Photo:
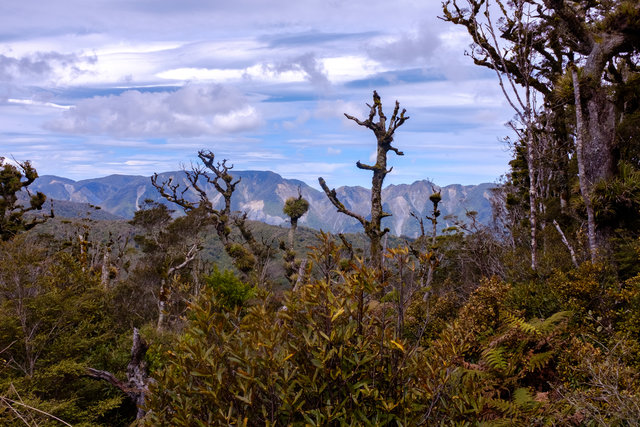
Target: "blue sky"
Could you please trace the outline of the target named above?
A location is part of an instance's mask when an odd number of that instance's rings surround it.
[[[54,174],[78,180],[112,174],[143,174],[177,169],[195,160],[198,149],[207,148],[239,169],[273,170],[287,178],[301,179],[317,188],[317,176],[323,176],[330,186],[351,185],[370,186],[370,173],[355,169],[356,160],[369,161],[376,147],[373,133],[344,118],[343,113],[365,118],[374,88],[379,92],[390,115],[396,98],[411,118],[396,133],[395,144],[406,156],[390,155],[389,164],[395,167],[385,183],[407,183],[427,178],[438,184],[494,182],[507,171],[511,155],[500,139],[509,133],[504,125],[513,115],[502,96],[494,74],[477,67],[463,54],[470,40],[463,30],[439,21],[440,2],[419,0],[378,1],[238,0],[230,2],[198,0],[83,0],[35,1],[4,1],[0,5],[0,156],[31,160],[41,174]]]

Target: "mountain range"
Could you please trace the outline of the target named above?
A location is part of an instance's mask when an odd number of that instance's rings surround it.
[[[363,230],[356,220],[338,212],[322,191],[317,190],[298,180],[286,179],[275,173],[267,171],[233,171],[233,177],[242,179],[232,197],[232,210],[247,211],[249,219],[261,221],[273,225],[286,225],[288,221],[282,210],[285,200],[298,195],[298,189],[311,205],[308,213],[299,220],[300,225],[331,232],[359,232]],[[439,229],[451,225],[451,220],[445,218],[451,214],[463,219],[467,211],[477,211],[477,221],[488,223],[491,219],[491,190],[496,184],[485,183],[476,185],[450,185],[440,188],[426,179],[411,184],[391,185],[384,188],[382,194],[384,210],[393,216],[383,219],[383,226],[390,228],[392,235],[415,237],[419,234],[419,225],[416,219],[410,216],[411,211],[423,218],[431,213],[432,207],[429,197],[434,191],[440,191],[441,195]],[[54,202],[54,206],[64,206],[66,214],[71,216],[72,207],[76,206],[83,212],[95,206],[101,208],[101,218],[131,218],[147,199],[165,202],[151,183],[150,177],[129,175],[115,175],[78,181],[51,175],[46,175],[38,178],[29,188],[33,191],[41,191],[50,198],[64,202]],[[370,210],[370,190],[357,186],[344,186],[336,188],[337,196],[347,208],[366,217]],[[158,183],[171,179],[183,189],[187,187],[186,174],[182,171],[158,173]],[[201,182],[214,206],[221,206],[222,198],[210,183]],[[197,194],[189,189],[185,194],[186,199],[197,200]],[[180,211],[179,206],[173,205],[173,209]]]

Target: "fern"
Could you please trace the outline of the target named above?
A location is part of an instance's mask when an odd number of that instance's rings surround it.
[[[541,369],[547,365],[552,359],[555,352],[554,350],[545,352],[534,354],[529,360],[527,364],[527,368],[529,371],[533,371]]]
[[[534,398],[534,397],[529,389],[524,387],[520,387],[513,392],[512,400],[514,404],[518,407],[522,409],[529,409],[537,405],[537,403]]]
[[[497,419],[491,421],[490,425],[514,425],[514,422],[518,419],[522,420],[526,416],[531,414],[531,411],[537,410],[539,406],[539,403],[535,401],[534,397],[529,389],[523,387],[519,387],[513,392],[511,400],[505,400],[497,398],[488,399],[488,405],[492,408],[500,412],[502,416],[510,420],[504,420]]]
[[[507,324],[513,328],[518,329],[528,335],[533,336],[540,335],[541,331],[533,324],[526,322],[523,318],[517,317],[509,313],[506,313],[505,316],[507,320]]]
[[[484,360],[489,366],[492,369],[500,371],[504,371],[508,368],[508,364],[504,356],[504,348],[500,347],[495,348],[491,348],[484,350],[482,355]]]
[[[488,402],[489,406],[498,410],[502,414],[507,417],[513,418],[520,414],[520,409],[517,404],[511,401],[504,400],[500,399],[489,399]]]
[[[553,331],[559,324],[565,322],[571,317],[572,313],[571,311],[561,311],[555,313],[542,322],[538,327],[541,332],[546,333]]]

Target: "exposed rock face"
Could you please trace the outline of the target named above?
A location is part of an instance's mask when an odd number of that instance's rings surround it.
[[[300,225],[332,232],[357,232],[362,231],[359,223],[354,219],[338,213],[323,193],[298,180],[285,179],[273,172],[257,171],[234,171],[233,175],[242,179],[233,197],[232,209],[247,211],[249,219],[262,221],[274,225],[288,226],[288,220],[281,210],[288,197],[297,197],[299,186],[303,197],[310,202],[309,212],[298,221]],[[411,211],[423,217],[429,214],[432,208],[429,198],[434,189],[442,193],[441,212],[441,227],[452,225],[444,217],[452,214],[464,219],[467,210],[477,211],[479,222],[487,223],[491,218],[490,189],[494,184],[436,186],[429,181],[423,180],[410,184],[390,185],[383,189],[382,196],[385,211],[394,215],[383,220],[383,226],[390,228],[392,234],[416,237],[420,229],[415,219],[410,216]],[[107,177],[78,181],[52,176],[41,176],[32,185],[32,191],[41,191],[51,198],[55,199],[95,204],[111,214],[130,219],[145,199],[162,200],[151,183],[149,177],[114,175]],[[348,209],[366,216],[370,210],[370,191],[362,187],[338,187],[335,192]],[[159,175],[159,183],[173,176],[175,182],[186,183],[183,172],[166,172]],[[222,203],[221,197],[212,186],[203,184],[213,203]],[[186,196],[196,200],[195,192],[187,192]]]

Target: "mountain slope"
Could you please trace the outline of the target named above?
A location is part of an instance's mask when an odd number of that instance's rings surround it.
[[[298,180],[286,179],[275,173],[266,171],[233,171],[233,177],[242,179],[232,198],[232,209],[247,212],[250,219],[274,225],[284,225],[288,218],[281,212],[286,198],[298,196],[298,187],[302,194],[310,203],[309,212],[301,218],[300,225],[332,232],[361,232],[361,226],[356,220],[337,212],[323,192],[317,190]],[[468,186],[452,185],[441,188],[426,180],[411,183],[384,187],[382,195],[385,210],[394,215],[383,220],[383,226],[390,228],[392,235],[418,236],[419,228],[417,221],[409,215],[412,211],[422,217],[429,214],[432,208],[429,198],[434,189],[442,193],[441,212],[441,227],[448,225],[445,215],[456,215],[463,219],[467,210],[477,211],[479,222],[487,223],[491,218],[491,189],[494,185],[489,183]],[[32,191],[41,191],[51,198],[100,206],[105,211],[122,218],[131,218],[147,199],[163,201],[157,190],[151,184],[150,177],[138,176],[114,175],[101,178],[75,181],[55,176],[47,175],[39,178],[32,184]],[[335,189],[339,198],[348,209],[366,216],[370,210],[370,191],[362,187],[344,187]],[[171,179],[182,188],[186,188],[187,180],[183,171],[159,173],[158,183]],[[211,185],[203,180],[201,184],[215,206],[221,206],[222,198]],[[197,200],[197,194],[189,189],[184,196],[191,200]],[[179,211],[179,206],[172,207]]]

